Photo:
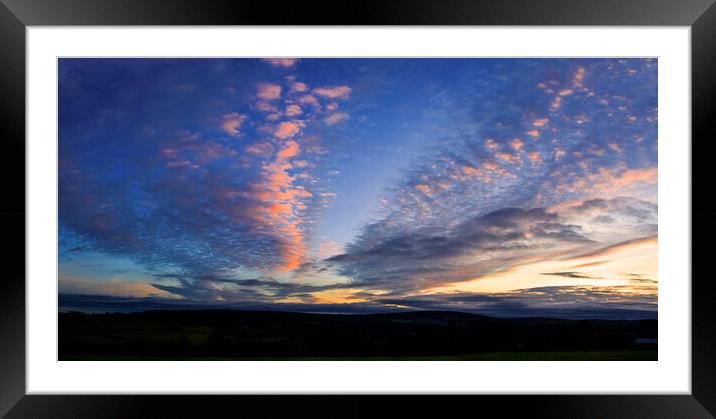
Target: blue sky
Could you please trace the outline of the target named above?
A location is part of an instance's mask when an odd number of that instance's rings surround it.
[[[551,313],[574,317],[594,312],[609,316],[652,316],[656,314],[657,136],[657,61],[653,59],[61,59],[59,69],[59,292],[76,308],[99,298],[129,309],[154,304],[243,307],[311,311],[364,312],[409,309],[453,309],[506,316]]]

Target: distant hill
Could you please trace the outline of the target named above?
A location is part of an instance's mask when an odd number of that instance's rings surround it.
[[[233,303],[208,302],[185,300],[177,300],[155,297],[147,297],[143,298],[59,293],[58,297],[60,312],[76,311],[90,313],[121,312],[125,313],[164,310],[174,311],[201,310],[277,311],[284,312],[336,314],[379,314],[413,312],[416,309],[400,308],[394,306],[358,303],[326,304],[284,303],[253,303],[245,302],[240,305]],[[597,308],[591,307],[541,307],[537,308],[523,307],[512,307],[508,309],[484,307],[479,310],[462,310],[470,313],[503,318],[533,317],[567,319],[611,319],[630,320],[657,319],[657,312],[652,310],[629,309],[606,306]]]

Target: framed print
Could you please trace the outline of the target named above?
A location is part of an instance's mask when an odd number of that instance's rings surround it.
[[[185,416],[222,415],[223,405],[239,403],[280,414],[280,395],[307,409],[310,403],[349,405],[354,415],[365,412],[370,395],[467,395],[513,414],[585,416],[711,417],[715,412],[711,283],[691,268],[703,265],[707,235],[713,231],[707,192],[692,187],[710,176],[696,161],[708,157],[716,11],[710,1],[689,3],[636,1],[618,5],[568,2],[363,4],[350,16],[308,5],[276,11],[254,2],[195,4],[189,2],[153,3],[132,8],[121,2],[82,3],[69,0],[58,3],[4,1],[2,10],[3,115],[8,147],[5,218],[13,238],[8,255],[11,269],[4,284],[2,407],[9,416],[133,416],[176,409]],[[429,410],[430,397],[409,402]]]

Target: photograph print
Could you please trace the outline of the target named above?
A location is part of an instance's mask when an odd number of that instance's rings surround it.
[[[657,251],[658,59],[652,58],[276,58],[58,58],[58,357],[59,361],[120,360],[266,360],[657,361]]]

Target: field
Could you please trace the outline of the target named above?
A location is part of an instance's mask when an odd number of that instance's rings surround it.
[[[102,355],[68,355],[61,359],[65,361],[91,361],[95,360],[130,361],[267,361],[658,361],[658,354],[656,350],[635,350],[606,350],[584,351],[540,352],[498,352],[450,356],[394,357],[316,357],[290,358],[243,358],[221,357],[164,357],[130,356],[114,355],[110,356]]]
[[[59,360],[377,360],[461,360],[465,361],[498,360],[506,361],[529,360],[559,361],[610,360],[657,360],[656,344],[640,344],[644,339],[656,339],[656,321],[528,319],[501,319],[456,312],[418,312],[372,315],[335,315],[275,312],[215,311],[191,311],[187,310],[100,314],[61,313],[59,323]]]

